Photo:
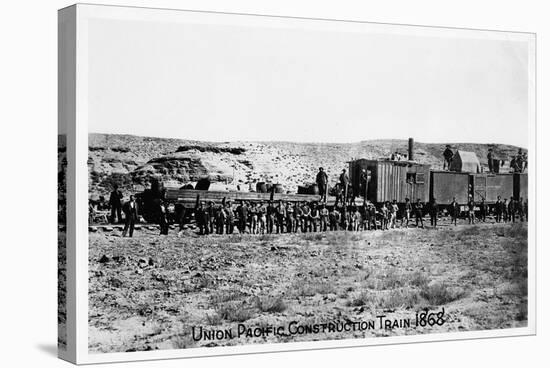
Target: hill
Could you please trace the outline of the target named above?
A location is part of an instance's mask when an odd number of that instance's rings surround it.
[[[262,181],[282,184],[285,191],[296,192],[297,186],[314,181],[318,169],[321,165],[328,172],[330,181],[335,182],[342,169],[347,167],[347,161],[357,158],[376,159],[389,156],[394,151],[407,153],[407,140],[368,140],[355,143],[336,144],[332,143],[256,142],[205,142],[188,140],[122,135],[90,133],[89,138],[89,190],[91,196],[106,195],[116,182],[124,191],[140,190],[147,186],[151,177],[157,177],[164,181],[169,181],[178,186],[195,182],[199,179],[208,176],[213,182],[212,187],[220,190],[241,188],[245,190],[258,181]],[[457,149],[475,152],[486,170],[487,166],[485,159],[488,147],[493,147],[496,157],[507,161],[503,169],[507,171],[510,156],[516,153],[519,147],[499,144],[451,143],[453,150]],[[431,165],[435,169],[442,169],[442,153],[447,143],[427,143],[415,142],[415,158],[418,162]]]

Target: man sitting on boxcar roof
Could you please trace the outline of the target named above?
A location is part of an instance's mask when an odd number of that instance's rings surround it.
[[[452,152],[451,147],[450,145],[446,145],[446,148],[443,153],[444,161],[443,170],[450,170],[450,166],[452,159],[454,155],[453,150]]]

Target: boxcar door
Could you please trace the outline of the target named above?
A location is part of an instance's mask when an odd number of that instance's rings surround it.
[[[477,174],[479,175],[474,174],[473,177],[473,193],[474,201],[479,202],[482,198],[485,199],[487,198],[487,178],[485,175]]]

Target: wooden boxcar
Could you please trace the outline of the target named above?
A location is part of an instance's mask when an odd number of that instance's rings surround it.
[[[470,192],[470,174],[465,172],[439,171],[430,171],[430,200],[434,198],[440,204],[450,204],[455,197],[458,204],[465,205],[467,204]]]
[[[528,174],[526,173],[515,173],[514,176],[514,198],[518,201],[521,197],[525,200],[529,199],[528,198]]]
[[[367,187],[367,199],[372,202],[377,203],[396,200],[399,203],[404,203],[406,197],[413,201],[419,199],[424,202],[429,201],[430,169],[430,165],[424,165],[411,161],[393,161],[358,159],[349,162],[349,174],[354,194],[359,195],[361,191],[360,177],[362,169],[366,169],[370,177]]]
[[[472,174],[472,179],[473,195],[474,201],[479,202],[483,198],[487,204],[491,204],[496,202],[498,195],[503,199],[512,197],[514,194],[514,174]]]

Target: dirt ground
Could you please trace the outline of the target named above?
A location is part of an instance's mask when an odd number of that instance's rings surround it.
[[[496,329],[525,326],[527,322],[527,223],[507,224],[484,223],[470,226],[463,223],[455,227],[444,224],[437,229],[395,229],[388,231],[340,232],[272,235],[214,235],[200,237],[190,230],[181,238],[172,230],[168,236],[159,236],[156,229],[141,228],[130,238],[122,238],[120,230],[90,232],[89,257],[89,349],[91,353],[134,351],[334,339]],[[283,326],[283,333],[260,336],[235,336],[194,341],[193,332],[217,330],[237,333],[240,324],[252,329]],[[293,321],[294,327],[372,321],[376,327],[347,331],[327,331],[292,334],[289,325]],[[415,326],[416,312],[426,309],[433,312],[444,312],[442,325]],[[379,315],[392,321],[411,320],[411,325],[379,328]]]

